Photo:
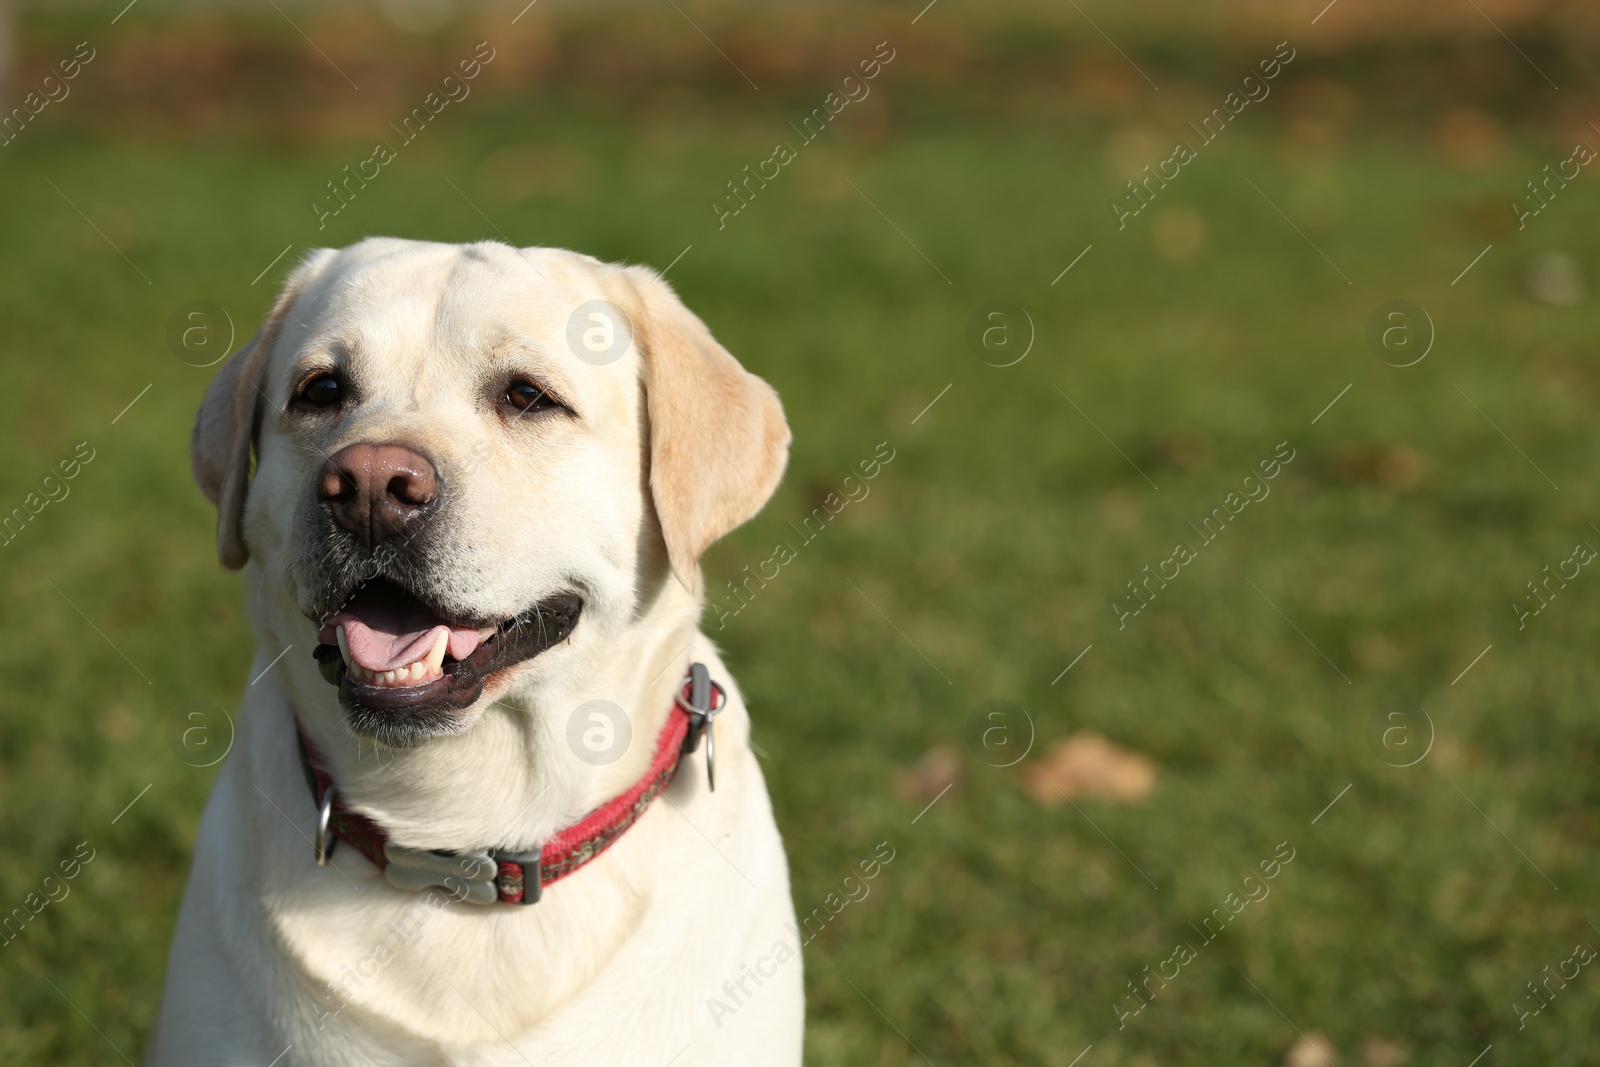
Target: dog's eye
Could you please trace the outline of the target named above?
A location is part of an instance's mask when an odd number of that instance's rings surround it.
[[[541,387],[526,381],[514,381],[507,388],[504,399],[507,404],[521,412],[557,406],[557,402]]]
[[[327,408],[336,405],[345,397],[345,384],[333,373],[322,373],[311,378],[301,386],[296,396],[296,400],[316,408]]]

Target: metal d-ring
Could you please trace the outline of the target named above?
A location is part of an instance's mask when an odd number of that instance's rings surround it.
[[[706,765],[709,789],[711,793],[715,791],[715,778],[714,733],[712,729],[714,712],[707,713],[705,725]]]
[[[711,681],[707,702],[704,712],[704,734],[706,749],[706,765],[709,790],[715,792],[714,717],[726,703],[726,694],[718,683]]]
[[[316,866],[326,866],[336,840],[331,828],[331,818],[335,796],[335,790],[330,782],[320,805],[317,839],[314,843]]]

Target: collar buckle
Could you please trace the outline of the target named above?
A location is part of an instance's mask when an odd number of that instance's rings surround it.
[[[414,892],[434,888],[442,889],[458,902],[485,905],[500,901],[520,905],[538,903],[542,895],[541,848],[518,852],[496,849],[462,852],[409,848],[390,841],[384,843],[385,880],[395,887]]]
[[[488,850],[457,853],[406,847],[387,840],[382,847],[387,863],[384,869],[384,877],[392,886],[414,892],[436,887],[444,890],[458,902],[477,904],[493,904],[499,899],[497,863]]]

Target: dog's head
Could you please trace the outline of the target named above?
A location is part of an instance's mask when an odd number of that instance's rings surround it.
[[[700,555],[712,542],[759,511],[782,477],[790,434],[773,389],[741,367],[655,273],[558,250],[371,239],[343,250],[316,250],[294,271],[257,335],[222,366],[199,411],[192,447],[194,478],[218,508],[218,554],[233,569],[253,559],[272,588],[311,622],[319,659],[356,733],[399,746],[467,728],[483,705],[539,670],[539,655],[559,642],[603,642],[623,631],[671,581],[695,589]]]

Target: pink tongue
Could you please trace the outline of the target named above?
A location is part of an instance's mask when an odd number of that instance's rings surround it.
[[[479,644],[478,629],[471,627],[450,626],[416,599],[393,587],[368,587],[359,592],[345,609],[327,620],[317,637],[321,643],[337,643],[337,628],[343,626],[350,657],[360,666],[370,671],[385,671],[404,666],[422,658],[430,651],[441,632],[448,633],[448,654],[458,661],[467,658]]]

